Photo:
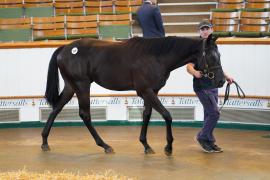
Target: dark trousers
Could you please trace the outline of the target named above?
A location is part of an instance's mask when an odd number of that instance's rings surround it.
[[[220,116],[220,113],[217,105],[218,101],[218,90],[216,87],[215,89],[203,90],[197,91],[196,94],[198,97],[200,101],[203,106],[204,112],[204,119],[203,126],[200,132],[198,134],[196,138],[210,141],[215,142],[215,139],[213,134],[214,128],[215,128],[217,123]]]

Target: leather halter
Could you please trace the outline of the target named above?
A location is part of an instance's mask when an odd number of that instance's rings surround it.
[[[216,78],[215,77],[215,72],[214,74],[213,70],[218,69],[222,68],[221,67],[220,65],[209,67],[209,66],[206,60],[206,48],[207,50],[206,45],[206,41],[208,40],[204,39],[203,40],[203,49],[202,62],[204,65],[204,69],[202,71],[202,75],[207,78],[212,79]]]

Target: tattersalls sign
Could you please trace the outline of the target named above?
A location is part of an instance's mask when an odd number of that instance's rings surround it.
[[[23,99],[19,99],[13,100],[7,99],[9,100],[0,100],[0,106],[1,108],[6,107],[20,107],[27,106],[29,102],[27,101],[29,100]]]
[[[107,120],[128,120],[127,114],[129,108],[136,107],[142,107],[144,104],[143,100],[139,97],[135,96],[128,96],[126,97],[90,97],[90,107],[97,108],[101,108],[105,109],[106,115]],[[41,98],[23,98],[21,99],[0,99],[0,114],[4,115],[0,117],[0,122],[6,120],[1,118],[6,118],[6,113],[14,110],[19,111],[19,121],[40,121],[40,109],[46,109],[49,107],[45,99]],[[202,106],[197,97],[166,96],[160,96],[159,98],[162,103],[165,107],[172,108],[184,108],[189,107],[194,108],[194,116],[196,120],[203,119],[203,110]],[[222,109],[228,108],[230,109],[235,108],[235,109],[248,111],[255,110],[262,111],[270,113],[270,99],[247,99],[230,98],[226,103]],[[65,108],[70,109],[74,108],[78,109],[78,101],[76,97],[73,97],[65,106]],[[218,103],[221,107],[223,103],[223,98],[220,98]]]
[[[90,97],[90,106],[106,106],[117,105],[138,106],[143,106],[144,102],[140,97],[133,96],[135,97]],[[256,108],[270,109],[270,100],[264,99],[244,99],[230,98],[223,107],[248,108]],[[30,106],[41,107],[49,107],[45,99],[38,98],[36,99],[0,99],[0,108],[17,108]],[[178,97],[159,97],[160,101],[165,106],[200,106],[200,103],[197,97],[182,97],[176,96]],[[78,106],[78,101],[76,97],[74,97],[65,105],[71,107]],[[223,98],[219,98],[219,105],[221,106],[223,103]]]
[[[243,108],[269,108],[269,100],[255,99],[229,99],[224,106],[224,107],[228,107]],[[219,105],[222,105],[223,103],[223,99],[219,99]]]

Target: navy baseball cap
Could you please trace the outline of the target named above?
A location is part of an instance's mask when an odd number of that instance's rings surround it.
[[[200,29],[204,27],[212,28],[212,24],[208,21],[203,21],[198,24],[198,29]]]

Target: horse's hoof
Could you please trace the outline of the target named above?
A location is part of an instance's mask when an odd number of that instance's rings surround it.
[[[48,144],[45,144],[41,145],[42,152],[43,151],[50,151],[50,148]]]
[[[109,147],[105,149],[105,153],[108,154],[114,154],[115,153],[112,147]]]
[[[144,154],[155,154],[155,152],[152,148],[148,148],[147,149],[146,148],[144,152],[146,153]]]
[[[167,146],[164,148],[164,151],[167,156],[171,156],[172,154],[172,148]]]

